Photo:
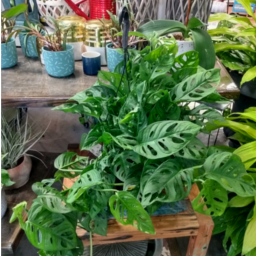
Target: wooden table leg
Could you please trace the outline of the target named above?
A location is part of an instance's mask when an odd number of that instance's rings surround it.
[[[207,252],[211,238],[214,225],[212,218],[209,216],[201,214],[196,212],[197,218],[200,226],[198,231],[198,235],[190,237],[188,248],[186,256],[205,256]],[[192,201],[199,194],[199,190],[197,186],[194,184],[192,188],[190,193],[189,198]]]

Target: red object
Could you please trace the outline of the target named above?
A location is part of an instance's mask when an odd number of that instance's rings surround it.
[[[104,18],[106,19],[110,19],[110,17],[108,13],[107,14],[107,10],[114,14],[116,14],[116,4],[114,0],[90,0],[90,18],[93,19],[102,19],[104,14]]]
[[[80,9],[79,8],[72,0],[65,0],[65,1],[69,6],[69,7],[73,9],[77,15],[83,17],[87,20],[90,20],[90,18]],[[82,2],[81,0],[80,3]]]

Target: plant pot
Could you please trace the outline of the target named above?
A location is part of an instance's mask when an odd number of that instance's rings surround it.
[[[36,43],[36,37],[31,35],[30,34],[27,38],[26,47],[24,42],[25,38],[25,35],[21,33],[19,35],[20,42],[23,54],[28,57],[35,58],[39,57],[38,56],[38,53]]]
[[[106,56],[106,54],[105,47],[91,47],[86,45],[85,48],[86,48],[86,52],[96,52],[100,53],[101,57],[101,65],[107,65]]]
[[[71,45],[67,44],[66,49],[65,51],[57,51],[59,52],[53,51],[49,51],[46,46],[42,48],[42,53],[46,70],[49,75],[55,77],[59,78],[62,77],[66,77],[74,73],[74,47]]]
[[[194,51],[194,42],[192,41],[178,41],[177,39],[178,50],[178,54],[177,52],[176,57],[180,55],[190,51]]]
[[[113,48],[112,49],[113,45],[111,42],[109,45],[108,43],[106,47],[107,51],[107,62],[108,68],[110,72],[114,72],[115,68],[118,64],[124,60],[124,55],[123,55],[116,51],[117,50]]]
[[[18,60],[17,53],[16,44],[14,39],[12,38],[8,41],[7,45],[6,43],[2,43],[1,46],[1,69],[4,69],[12,67],[16,65]]]
[[[3,216],[4,216],[7,209],[7,204],[5,192],[4,191],[2,186],[1,193],[1,218],[3,218]]]
[[[8,171],[11,181],[16,182],[13,185],[5,188],[7,190],[12,189],[16,189],[21,187],[27,183],[29,179],[30,174],[32,167],[32,162],[30,157],[26,155],[24,155],[20,160],[18,163],[19,163],[19,165],[13,168],[8,170]]]

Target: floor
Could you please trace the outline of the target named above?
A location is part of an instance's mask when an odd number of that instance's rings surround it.
[[[30,120],[35,123],[35,128],[43,131],[47,129],[42,137],[39,142],[35,145],[33,149],[43,152],[52,152],[61,153],[65,152],[69,143],[79,143],[82,134],[87,132],[90,130],[81,125],[78,119],[80,115],[73,114],[69,114],[57,111],[53,111],[49,108],[29,108],[28,112]],[[24,235],[16,251],[14,256],[37,256],[37,250],[30,244]],[[223,237],[219,236],[214,236],[211,241],[207,256],[225,256],[226,254],[221,246]],[[181,255],[185,256],[188,240],[187,238],[181,238],[177,240],[181,251]],[[222,131],[220,131],[216,144],[219,145],[227,144],[227,140]],[[170,252],[164,246],[162,256],[171,256]],[[216,134],[210,137],[210,145],[214,145]],[[208,140],[208,136],[203,136],[200,138],[207,146]]]

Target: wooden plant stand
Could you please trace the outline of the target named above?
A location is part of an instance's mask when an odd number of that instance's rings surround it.
[[[188,197],[184,200],[186,205],[186,210],[182,212],[175,214],[156,216],[151,217],[156,233],[155,235],[147,234],[137,230],[136,228],[130,225],[125,226],[121,224],[114,219],[108,219],[108,231],[106,237],[95,234],[93,236],[93,245],[105,244],[136,241],[158,239],[184,237],[190,237],[186,256],[204,256],[206,255],[214,226],[212,219],[208,216],[194,212],[191,202],[199,194],[199,190],[196,184],[194,184]],[[89,234],[86,230],[77,227],[77,233],[85,246],[89,246],[90,243]],[[69,145],[69,151],[77,152],[81,155],[95,158],[90,152],[86,151],[79,152],[78,145]],[[75,180],[65,179],[63,183],[67,187],[71,187]],[[171,248],[170,249],[172,254]]]

